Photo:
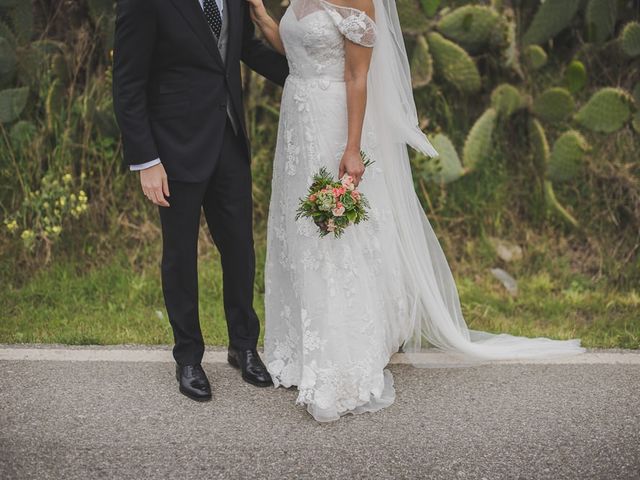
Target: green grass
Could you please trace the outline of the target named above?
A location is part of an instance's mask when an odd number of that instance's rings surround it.
[[[133,267],[125,256],[121,256],[106,264],[87,270],[68,263],[54,263],[36,274],[20,287],[10,286],[1,290],[0,302],[3,306],[0,327],[0,343],[122,344],[171,344],[172,337],[161,294],[158,263]],[[532,336],[547,336],[555,338],[581,338],[586,347],[625,348],[640,348],[640,293],[636,291],[617,291],[570,271],[563,261],[555,259],[553,268],[543,263],[530,272],[525,268],[513,268],[519,287],[519,293],[515,298],[508,295],[481,262],[472,264],[458,264],[453,270],[463,273],[456,275],[466,320],[472,329]],[[217,252],[209,247],[202,256],[200,266],[200,290],[201,322],[206,342],[212,345],[225,345],[227,337],[221,300],[221,275]],[[258,268],[255,307],[263,319],[262,269]],[[264,249],[259,241],[258,256],[260,265],[264,259]],[[476,250],[472,255],[475,260],[482,257]]]

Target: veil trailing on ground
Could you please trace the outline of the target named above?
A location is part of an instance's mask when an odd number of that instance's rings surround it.
[[[489,360],[535,358],[575,354],[583,352],[579,340],[553,340],[545,338],[528,338],[502,334],[493,334],[470,330],[463,317],[457,288],[445,256],[415,192],[407,149],[407,145],[433,158],[437,153],[419,127],[411,82],[409,64],[400,26],[395,0],[374,0],[375,9],[376,37],[369,74],[367,112],[365,122],[375,133],[375,161],[382,166],[386,183],[395,200],[391,207],[397,228],[398,244],[402,246],[402,267],[410,304],[411,328],[403,349],[409,355],[420,352],[428,346],[459,354],[463,363]],[[413,355],[414,363],[420,364],[419,356]]]

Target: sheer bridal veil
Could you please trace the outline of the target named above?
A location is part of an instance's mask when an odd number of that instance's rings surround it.
[[[410,303],[411,328],[403,349],[409,354],[415,364],[422,366],[418,353],[429,346],[459,355],[462,363],[492,360],[534,358],[576,354],[584,351],[579,340],[553,340],[545,338],[529,338],[475,331],[468,328],[462,314],[457,288],[445,256],[415,192],[407,149],[407,145],[433,158],[437,153],[419,127],[411,82],[410,70],[399,21],[395,0],[374,0],[377,29],[377,38],[373,50],[369,76],[367,112],[365,121],[375,133],[375,161],[381,165],[389,193],[393,194],[394,201],[391,207],[397,229],[397,243],[401,251],[403,276]]]

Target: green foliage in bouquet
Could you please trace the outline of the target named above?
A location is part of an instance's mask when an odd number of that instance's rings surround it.
[[[351,225],[356,225],[368,219],[367,209],[369,205],[365,196],[357,190],[346,174],[341,181],[336,181],[326,168],[322,167],[314,176],[306,197],[300,199],[299,207],[296,216],[296,220],[303,218],[309,218],[317,225],[320,238],[333,233],[335,238],[341,237],[347,227]]]

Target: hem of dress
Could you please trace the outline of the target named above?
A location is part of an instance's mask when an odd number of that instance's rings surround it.
[[[376,397],[374,393],[370,391],[368,400],[358,403],[354,408],[341,411],[337,411],[337,409],[322,409],[312,402],[307,402],[303,400],[296,400],[296,405],[305,406],[309,414],[319,423],[327,423],[339,420],[342,416],[376,412],[390,406],[395,402],[395,391],[393,375],[386,367],[383,371],[383,378],[384,382],[383,389],[379,397]],[[295,387],[299,390],[298,385],[292,382],[289,383],[280,381],[274,375],[274,384],[276,388],[282,387],[287,388]]]

